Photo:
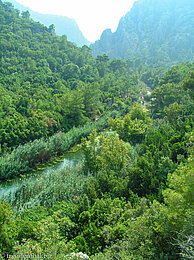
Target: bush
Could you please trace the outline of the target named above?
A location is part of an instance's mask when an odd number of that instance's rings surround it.
[[[81,127],[73,127],[70,131],[66,133],[60,132],[54,135],[46,140],[44,138],[38,139],[32,142],[30,142],[24,145],[19,146],[9,154],[6,154],[0,158],[0,179],[5,180],[15,177],[30,171],[37,164],[46,162],[53,157],[61,155],[65,152],[69,150],[72,146],[80,142],[82,138],[87,136],[95,129],[98,131],[102,131],[106,127],[108,118],[114,115],[115,113],[114,111],[107,114],[103,117],[93,123],[88,123]]]

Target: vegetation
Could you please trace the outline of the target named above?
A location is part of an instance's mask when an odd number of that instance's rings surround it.
[[[112,115],[117,112],[112,111],[105,116],[101,118],[97,121],[93,123],[88,123],[82,127],[72,128],[69,132],[65,133],[61,132],[55,134],[47,139],[43,138],[34,140],[34,141],[19,146],[10,153],[4,155],[0,157],[0,179],[4,180],[12,178],[20,175],[25,174],[32,170],[32,168],[38,164],[41,164],[45,162],[54,157],[62,155],[67,151],[74,145],[80,142],[82,138],[88,136],[94,128],[95,130],[101,131],[105,128],[107,123],[107,119]]]
[[[91,49],[86,46],[79,48],[67,40],[65,36],[60,37],[53,34],[52,30],[30,19],[30,13],[24,12],[20,15],[18,11],[13,9],[12,5],[8,3],[0,4],[0,9],[0,108],[0,142],[3,152],[11,149],[27,142],[44,137],[48,137],[59,131],[67,132],[74,126],[83,125],[93,120],[112,108],[113,102],[116,109],[122,109],[126,104],[138,99],[138,88],[135,88],[138,78],[137,73],[124,63],[125,67],[122,72],[120,66],[121,61],[112,62],[106,55],[96,59],[92,57]]]
[[[47,259],[72,259],[72,253],[84,252],[93,260],[116,259],[191,259],[193,255],[193,189],[194,183],[193,166],[193,143],[194,139],[193,124],[193,78],[194,64],[188,62],[174,66],[167,71],[149,68],[141,64],[132,65],[128,62],[117,59],[110,60],[106,54],[93,58],[88,47],[77,48],[64,37],[54,36],[50,29],[32,21],[26,12],[21,15],[9,4],[0,3],[1,36],[0,99],[0,137],[2,150],[0,160],[0,179],[8,179],[29,171],[36,165],[42,163],[55,156],[61,155],[76,143],[81,143],[83,162],[78,166],[54,171],[24,180],[21,186],[10,194],[6,194],[0,202],[0,256],[20,255],[23,259],[43,255]]]
[[[65,16],[49,14],[42,14],[38,12],[38,13],[25,6],[14,0],[10,0],[8,1],[4,0],[1,2],[8,2],[12,3],[14,7],[22,12],[23,11],[29,11],[31,16],[33,20],[45,25],[49,27],[52,29],[54,25],[54,27],[56,34],[62,36],[62,35],[66,35],[68,40],[74,43],[78,46],[89,45],[89,41],[84,37],[77,24],[75,20],[71,18]]]

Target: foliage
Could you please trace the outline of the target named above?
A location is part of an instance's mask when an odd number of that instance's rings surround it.
[[[157,68],[148,68],[143,65],[140,59],[123,61],[116,59],[110,60],[106,54],[93,58],[89,47],[78,48],[67,40],[65,36],[59,37],[53,34],[53,26],[47,28],[31,20],[28,13],[19,14],[11,5],[0,1],[0,106],[0,141],[1,145],[0,170],[0,179],[4,180],[24,174],[24,180],[10,195],[6,193],[0,202],[0,253],[17,254],[40,254],[53,259],[72,259],[72,253],[84,252],[93,259],[177,259],[193,257],[192,239],[193,233],[193,113],[192,78],[193,64],[188,62],[173,67],[165,72]],[[62,155],[74,145],[81,142],[83,162],[76,166],[48,172],[44,174],[25,176],[36,166],[48,161],[53,157]],[[145,98],[146,93],[150,95],[150,91],[152,96]]]
[[[82,147],[84,154],[84,167],[86,172],[88,171],[94,174],[99,170],[102,170],[108,172],[114,171],[115,172],[119,172],[126,166],[127,160],[127,148],[122,140],[121,141],[117,135],[113,136],[107,136],[107,137],[103,135],[97,136],[97,132],[93,132],[88,138],[88,140],[84,139],[82,141]]]
[[[193,63],[182,63],[182,64],[175,66],[174,66],[167,71],[160,80],[159,82],[159,86],[152,92],[151,99],[151,105],[152,113],[153,117],[156,117],[163,118],[165,114],[164,115],[164,111],[165,106],[166,108],[173,105],[174,103],[178,103],[180,106],[184,106],[184,110],[183,108],[182,111],[185,115],[188,106],[192,107],[191,111],[188,112],[192,114],[193,110],[192,101],[192,95],[191,91],[192,85],[192,79]],[[189,91],[184,91],[188,89]],[[188,88],[187,86],[188,83]]]
[[[101,118],[97,121],[93,123],[89,123],[81,127],[73,128],[67,133],[60,132],[47,139],[42,138],[38,140],[35,140],[24,145],[19,146],[10,153],[4,154],[0,159],[0,179],[6,179],[11,178],[30,171],[33,167],[40,163],[46,162],[51,158],[58,155],[61,155],[71,147],[76,144],[80,142],[83,137],[89,135],[93,129],[101,130],[105,127],[107,123],[107,119],[113,114],[115,114],[114,110]]]
[[[148,116],[147,111],[143,110],[142,106],[139,104],[135,104],[132,109],[123,119],[123,120],[119,118],[109,120],[109,124],[111,129],[119,134],[120,138],[124,140],[133,144],[137,143],[142,141],[145,135],[146,131],[146,130],[151,123],[151,121]]]
[[[52,33],[52,25],[48,28],[30,19],[28,12],[23,12],[20,17],[19,12],[10,5],[5,3],[0,3],[0,15],[1,19],[0,32],[0,111],[1,118],[0,123],[0,144],[4,152],[17,146],[42,137],[48,137],[59,131],[69,131],[72,127],[86,124],[99,117],[109,109],[109,100],[113,103],[118,99],[124,103],[128,101],[130,95],[138,95],[138,89],[133,89],[136,82],[133,71],[128,67],[124,75],[122,71],[122,60],[117,60],[117,65],[113,66],[111,61],[92,57],[91,50],[88,46],[77,47],[72,43],[68,41],[65,35],[60,37]],[[101,66],[103,66],[103,75],[101,75]],[[116,96],[119,91],[119,97]]]
[[[17,234],[17,227],[13,216],[13,212],[11,211],[11,207],[7,203],[0,201],[0,253],[11,253]]]
[[[82,169],[77,168],[71,169],[66,168],[60,171],[55,172],[54,170],[34,178],[33,177],[24,181],[20,187],[15,191],[14,191],[7,196],[5,198],[20,211],[24,208],[30,208],[37,205],[44,206],[49,208],[55,205],[59,201],[73,201],[75,197],[73,196],[78,196],[82,193],[85,179],[82,173],[81,175]]]

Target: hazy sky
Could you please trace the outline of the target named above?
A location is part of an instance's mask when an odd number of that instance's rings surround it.
[[[93,42],[98,39],[99,39],[101,34],[104,29],[111,28],[114,32],[116,29],[120,18],[128,12],[132,6],[132,5],[135,0],[15,0],[24,5],[29,7],[33,10],[42,13],[53,14],[57,14],[67,16],[75,19],[80,29],[84,35],[89,41]]]

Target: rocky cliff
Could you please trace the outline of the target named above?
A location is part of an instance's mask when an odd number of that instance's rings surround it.
[[[100,39],[90,46],[91,47],[95,56],[107,53],[112,58],[120,58],[125,59],[138,57],[143,59],[148,63],[155,63],[159,62],[170,63],[175,63],[186,60],[192,60],[194,56],[193,54],[194,48],[194,0],[140,0],[135,2],[132,8],[120,21],[116,32],[112,33],[109,29],[104,31]]]

